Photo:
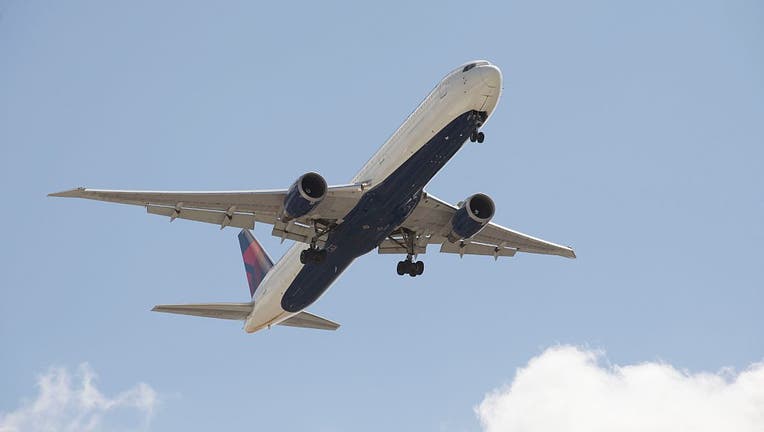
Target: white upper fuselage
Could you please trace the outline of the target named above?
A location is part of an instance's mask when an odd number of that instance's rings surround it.
[[[447,75],[363,167],[351,182],[355,184],[364,184],[365,190],[369,190],[384,180],[430,140],[436,134],[457,117],[472,110],[485,112],[490,116],[497,104],[501,93],[502,78],[500,69],[486,61],[475,61],[461,66]],[[251,333],[278,323],[296,314],[282,309],[281,302],[284,294],[302,268],[299,256],[301,251],[309,247],[305,244],[296,242],[266,275],[255,292],[253,309],[244,326],[246,332]],[[464,70],[466,66],[474,64],[474,67]]]

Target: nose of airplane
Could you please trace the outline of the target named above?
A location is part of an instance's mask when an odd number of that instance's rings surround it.
[[[496,88],[501,86],[502,78],[501,72],[497,66],[489,64],[485,65],[478,66],[483,81],[489,88]]]

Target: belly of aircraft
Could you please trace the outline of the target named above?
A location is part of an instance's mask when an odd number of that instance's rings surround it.
[[[316,301],[336,279],[357,257],[369,252],[401,225],[417,205],[424,187],[430,180],[462,146],[472,131],[486,119],[486,113],[470,111],[457,117],[431,139],[382,182],[364,194],[354,209],[350,211],[341,224],[330,233],[326,242],[327,257],[322,263],[305,265],[287,289],[281,301],[282,308],[290,313],[300,311]]]

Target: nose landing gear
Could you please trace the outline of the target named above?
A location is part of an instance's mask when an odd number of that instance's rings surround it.
[[[475,129],[470,136],[470,141],[473,142],[483,143],[485,138],[485,136],[483,132],[479,132]]]

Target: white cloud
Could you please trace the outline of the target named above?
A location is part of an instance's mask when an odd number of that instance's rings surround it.
[[[139,383],[131,388],[112,397],[105,396],[95,385],[96,375],[88,364],[81,364],[73,377],[65,368],[52,368],[37,378],[38,394],[34,400],[23,401],[17,410],[9,412],[0,412],[0,432],[37,432],[59,431],[84,432],[106,430],[139,430],[146,429],[152,414],[158,403],[157,393],[147,384]]]
[[[603,365],[604,353],[563,346],[548,349],[541,355],[530,360],[527,366],[518,370],[512,383],[487,395],[475,410],[485,432],[579,432],[638,432],[703,432],[710,431],[764,432],[764,363],[755,363],[739,374],[724,369],[718,373],[690,374],[663,363],[646,363],[624,366]]]

